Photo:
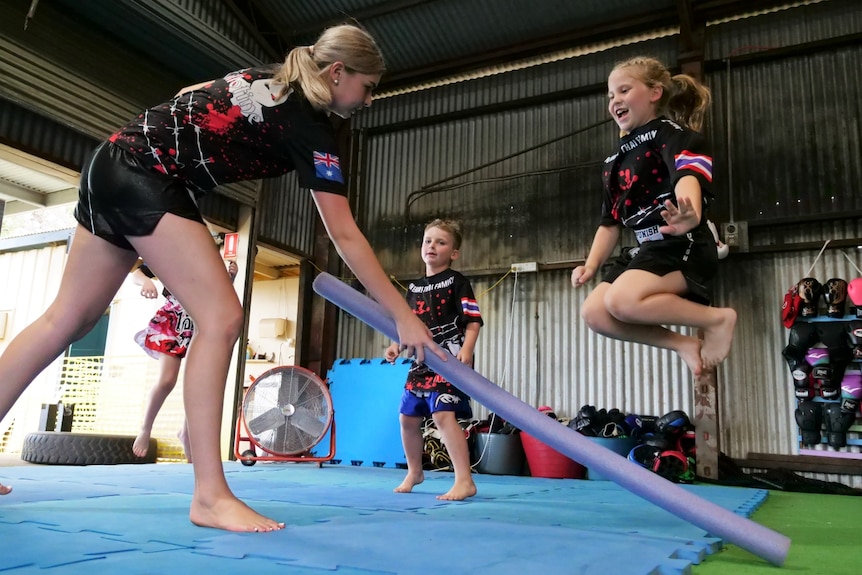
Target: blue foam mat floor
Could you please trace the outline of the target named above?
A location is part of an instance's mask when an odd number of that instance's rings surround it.
[[[293,463],[258,463],[252,468],[228,461],[224,467],[233,492],[262,513],[287,523],[285,530],[264,534],[238,534],[196,527],[187,520],[193,480],[191,464],[70,467],[50,466],[9,467],[0,469],[0,480],[15,487],[12,493],[0,499],[0,574],[66,575],[188,573],[323,574],[364,574],[491,573],[498,575],[541,573],[640,575],[684,575],[721,547],[722,541],[608,481],[594,481],[487,475],[474,475],[480,494],[464,502],[441,502],[434,497],[450,488],[452,473],[426,472],[426,481],[409,494],[392,493],[405,472],[398,469]],[[698,484],[683,487],[703,498],[746,517],[765,501],[769,491]]]

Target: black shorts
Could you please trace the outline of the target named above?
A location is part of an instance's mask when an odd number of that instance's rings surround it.
[[[718,259],[714,236],[706,225],[702,225],[685,236],[669,237],[661,240],[645,242],[638,247],[633,257],[628,254],[628,250],[623,250],[623,254],[603,268],[602,281],[612,283],[625,271],[633,269],[641,270],[662,276],[674,271],[682,272],[689,291],[681,296],[693,301],[707,305],[711,303],[712,289],[712,281],[717,271]]]
[[[193,190],[181,180],[158,173],[141,165],[136,158],[121,148],[109,142],[104,142],[96,150],[81,174],[78,203],[75,209],[75,219],[95,235],[121,248],[135,251],[126,238],[130,236],[146,236],[151,234],[164,214],[169,213],[203,223]]]

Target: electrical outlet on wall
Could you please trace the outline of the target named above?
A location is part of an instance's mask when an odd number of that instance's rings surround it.
[[[538,270],[538,266],[537,262],[522,262],[520,263],[513,263],[511,266],[511,271],[516,273],[537,272]]]

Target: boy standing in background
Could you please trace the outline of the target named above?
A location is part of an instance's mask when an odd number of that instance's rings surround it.
[[[458,224],[447,220],[435,219],[426,226],[421,248],[421,256],[425,266],[425,276],[408,284],[406,299],[412,310],[430,329],[436,342],[467,366],[473,366],[473,351],[483,322],[469,279],[451,268],[452,262],[458,258],[462,238]],[[425,480],[422,462],[424,450],[424,439],[420,428],[425,417],[432,416],[454,467],[455,483],[448,492],[437,497],[442,500],[463,500],[476,494],[477,490],[471,475],[469,448],[458,418],[472,418],[470,398],[424,364],[414,362],[409,371],[400,408],[401,435],[408,468],[406,477],[394,492],[407,493]],[[402,350],[396,341],[386,349],[385,358],[393,363]]]

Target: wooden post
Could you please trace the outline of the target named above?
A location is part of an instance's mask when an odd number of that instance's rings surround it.
[[[695,378],[694,395],[694,414],[692,422],[695,427],[696,437],[695,443],[696,447],[697,477],[715,480],[719,480],[718,461],[720,450],[719,406],[716,373],[715,369],[703,370],[703,373]]]

